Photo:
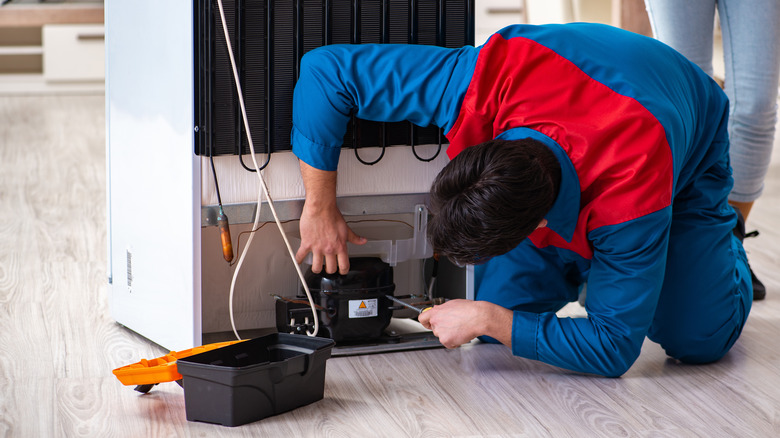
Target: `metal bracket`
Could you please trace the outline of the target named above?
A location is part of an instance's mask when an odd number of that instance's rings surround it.
[[[372,195],[341,197],[337,199],[337,205],[344,216],[380,215],[385,214],[401,214],[415,211],[415,233],[418,233],[418,225],[424,227],[427,223],[427,209],[428,193],[412,193],[412,194],[378,195]],[[258,204],[253,203],[227,204],[223,205],[224,212],[230,219],[231,224],[252,223]],[[300,218],[304,203],[304,199],[274,200],[274,205],[280,220],[292,220]],[[219,211],[219,205],[201,206],[201,227],[217,226],[217,218]],[[274,221],[270,209],[264,200],[261,204],[261,222]],[[425,209],[424,217],[420,217],[419,206]]]

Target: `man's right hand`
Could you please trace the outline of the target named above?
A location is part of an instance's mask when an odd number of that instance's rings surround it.
[[[343,275],[349,273],[349,257],[347,249],[347,242],[355,244],[364,244],[366,239],[355,234],[347,225],[336,204],[336,172],[319,170],[300,160],[301,173],[306,191],[306,198],[300,222],[301,245],[296,254],[296,262],[301,263],[308,253],[312,252],[312,272],[320,273],[324,264],[326,273],[334,273],[338,270]]]

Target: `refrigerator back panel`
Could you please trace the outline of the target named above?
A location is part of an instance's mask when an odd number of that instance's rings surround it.
[[[255,150],[259,153],[289,150],[292,124],[292,95],[299,73],[300,58],[309,50],[328,44],[401,43],[434,45],[455,48],[474,44],[474,0],[224,0],[223,4],[241,81]],[[215,0],[196,0],[195,28],[195,154],[207,156],[249,154],[249,147],[242,121],[229,60]],[[446,141],[439,127],[419,127],[407,122],[383,123],[355,119],[349,123],[344,140],[344,146],[357,148],[380,146],[434,144]]]

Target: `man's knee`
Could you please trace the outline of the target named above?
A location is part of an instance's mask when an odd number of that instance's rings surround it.
[[[687,334],[676,333],[672,330],[662,333],[654,333],[648,336],[652,341],[659,343],[667,355],[684,363],[695,364],[701,364],[714,362],[722,358],[731,348],[741,332],[741,327],[732,327],[730,336],[725,336],[722,334],[717,334],[706,336],[699,334]]]
[[[746,321],[750,308],[750,302],[746,297],[750,293],[743,291],[733,297],[733,313],[716,315],[704,310],[696,313],[692,313],[685,317],[665,321],[656,319],[648,334],[649,339],[661,345],[668,355],[685,363],[698,364],[714,362],[723,357],[732,347],[740,335]]]
[[[748,317],[752,302],[752,284],[746,256],[739,240],[730,233],[726,242],[729,248],[719,248],[718,256],[707,258],[698,254],[687,254],[689,258],[694,259],[693,263],[683,263],[683,255],[679,255],[667,265],[667,275],[652,325],[648,333],[648,338],[662,346],[668,355],[685,363],[707,363],[719,360],[726,354],[737,340]],[[697,276],[689,273],[698,272]]]

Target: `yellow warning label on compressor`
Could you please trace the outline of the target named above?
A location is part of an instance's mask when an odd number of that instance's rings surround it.
[[[378,316],[378,299],[353,300],[349,300],[349,318],[361,318],[374,317]]]

